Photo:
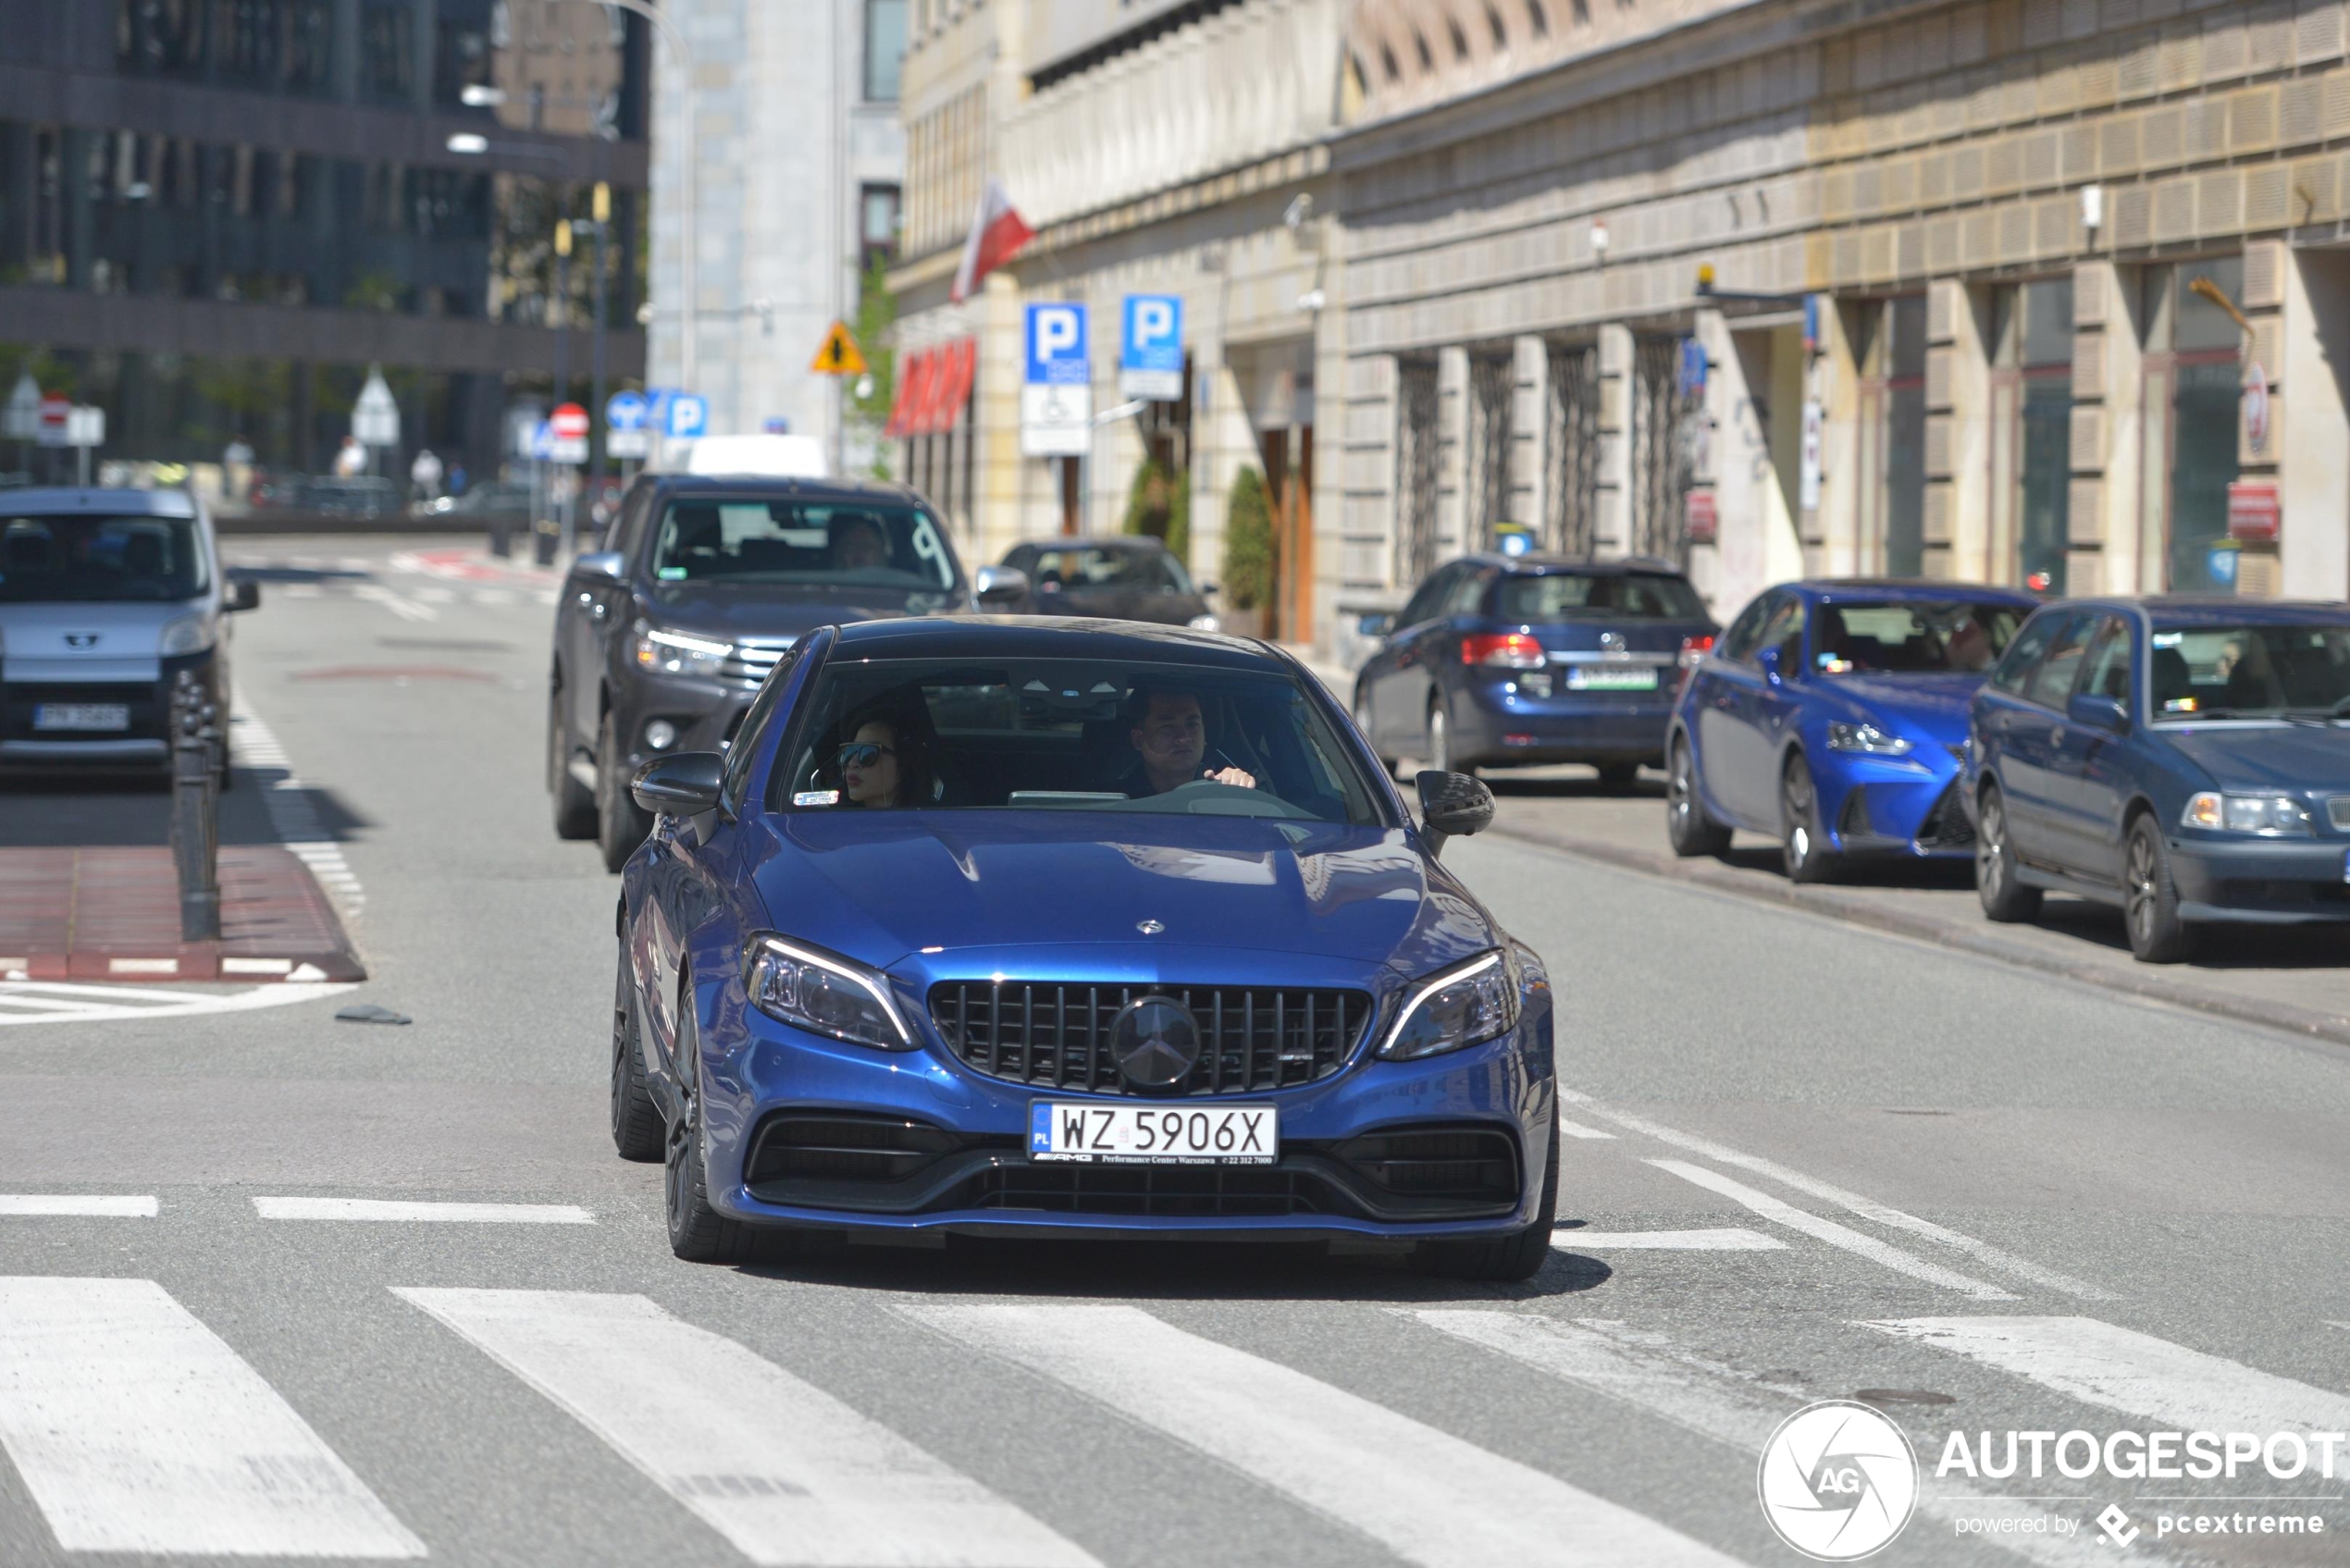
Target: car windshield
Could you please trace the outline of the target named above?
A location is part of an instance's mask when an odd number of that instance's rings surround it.
[[[1119,589],[1188,595],[1194,591],[1180,565],[1169,554],[1154,549],[1085,548],[1066,549],[1045,549],[1037,554],[1031,575],[1039,591]]]
[[[1708,619],[1702,600],[1687,579],[1666,574],[1611,573],[1560,573],[1505,576],[1500,584],[1499,619],[1526,624],[1589,619],[1702,621]]]
[[[1822,674],[1873,673],[1983,673],[1998,660],[2027,614],[2023,609],[2007,602],[1945,601],[1832,602],[1820,607],[1815,622],[1813,666]]]
[[[7,516],[0,512],[0,601],[171,601],[191,599],[206,588],[205,567],[195,524],[191,520],[149,516]]]
[[[885,502],[691,496],[674,499],[666,508],[654,538],[651,566],[656,579],[663,583],[714,581],[894,590],[899,593],[943,593],[953,589],[958,577],[952,553],[929,515],[915,506]]]
[[[837,661],[822,670],[775,778],[770,809],[830,810],[883,808],[1046,809],[1252,817],[1373,825],[1380,821],[1371,787],[1319,708],[1296,679],[1279,673],[1112,661]]]
[[[2350,716],[2350,625],[2333,624],[2155,625],[2151,636],[2151,698],[2157,719],[2299,715]]]

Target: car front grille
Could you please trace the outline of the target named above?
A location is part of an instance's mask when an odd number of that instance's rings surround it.
[[[763,680],[792,645],[787,642],[778,645],[765,646],[736,644],[720,666],[721,678],[758,684]]]
[[[1975,832],[1965,812],[1960,793],[1960,783],[1955,780],[1944,791],[1919,827],[1914,842],[1917,847],[1923,850],[1969,848],[1975,843]]]
[[[932,1019],[960,1061],[984,1076],[1038,1087],[1102,1093],[1132,1093],[1110,1054],[1110,1026],[1121,1009],[1143,995],[1167,995],[1189,1006],[1199,1027],[1202,1049],[1198,1062],[1187,1076],[1163,1093],[1175,1096],[1254,1093],[1307,1084],[1339,1071],[1366,1031],[1373,1010],[1370,996],[1360,991],[1183,985],[1144,987],[1036,982],[949,981],[934,986],[929,997]]]
[[[1044,1165],[1005,1164],[981,1174],[956,1195],[954,1206],[1012,1211],[1176,1217],[1228,1217],[1351,1213],[1355,1209],[1313,1171],[1278,1167],[1247,1167],[1151,1165]]]
[[[2350,796],[2336,796],[2330,798],[2328,805],[2329,817],[2332,826],[2338,830],[2350,831]]]

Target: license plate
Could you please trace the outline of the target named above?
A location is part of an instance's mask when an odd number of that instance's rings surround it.
[[[1278,1159],[1278,1111],[1267,1105],[1183,1105],[1158,1104],[1117,1105],[1033,1101],[1029,1148],[1032,1159],[1114,1163],[1151,1163],[1271,1165]]]
[[[1568,668],[1568,689],[1589,691],[1649,691],[1658,689],[1658,671],[1653,666],[1620,667],[1577,665]]]
[[[129,705],[95,703],[73,704],[44,703],[34,705],[33,729],[47,731],[126,731],[130,726]]]

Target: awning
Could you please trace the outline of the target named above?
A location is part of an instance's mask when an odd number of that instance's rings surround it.
[[[974,379],[976,364],[976,340],[971,337],[910,352],[901,361],[897,394],[884,435],[894,439],[949,433],[959,422]]]

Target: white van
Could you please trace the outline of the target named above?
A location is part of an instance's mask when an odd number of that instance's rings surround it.
[[[194,672],[224,715],[230,698],[228,613],[257,607],[257,585],[224,581],[210,518],[185,490],[54,488],[0,491],[0,769],[44,767],[168,770],[169,695],[180,672]]]

